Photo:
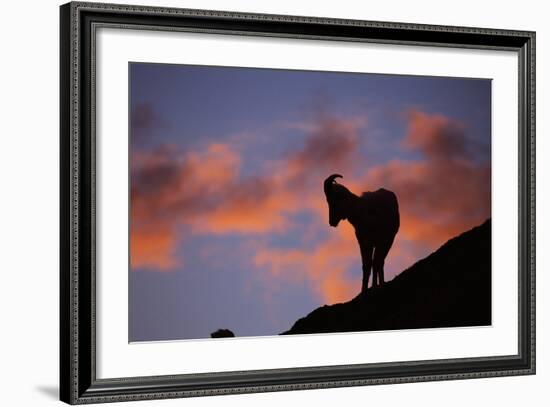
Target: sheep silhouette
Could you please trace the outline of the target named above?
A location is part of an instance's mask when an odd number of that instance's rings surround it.
[[[371,269],[373,273],[372,287],[378,287],[384,285],[384,263],[399,229],[400,221],[397,197],[393,192],[382,188],[371,192],[364,192],[361,196],[357,196],[344,186],[336,182],[335,178],[344,178],[338,174],[332,174],[324,182],[324,190],[329,208],[329,225],[333,227],[337,226],[341,220],[347,219],[350,224],[354,227],[361,254],[363,275],[361,292],[363,296],[367,292]]]

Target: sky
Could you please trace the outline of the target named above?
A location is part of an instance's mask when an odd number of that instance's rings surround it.
[[[344,175],[340,182],[357,194],[386,187],[397,195],[402,223],[385,265],[386,282],[451,239],[491,217],[491,80],[455,78],[136,63],[130,63],[130,203],[129,342],[207,338],[218,329],[230,329],[238,336],[276,335],[290,328],[294,322],[320,306],[350,300],[360,292],[362,274],[360,253],[352,225],[343,220],[336,229],[328,226],[328,208],[321,184],[332,172]]]

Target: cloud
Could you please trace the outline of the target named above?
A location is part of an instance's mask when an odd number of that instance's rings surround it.
[[[317,197],[327,171],[347,166],[356,150],[358,125],[355,120],[339,119],[322,115],[306,133],[303,146],[299,149],[287,152],[283,157],[266,162],[261,175],[243,176],[237,174],[231,179],[226,180],[225,187],[216,198],[218,205],[198,215],[191,222],[194,233],[203,233],[224,234],[228,233],[249,234],[282,233],[294,227],[292,217],[300,212],[312,210],[307,205]],[[198,202],[204,198],[198,197]]]
[[[306,180],[319,173],[323,175],[330,171],[342,170],[350,167],[350,162],[354,157],[358,143],[358,128],[364,124],[355,120],[346,120],[340,119],[330,116],[320,116],[315,126],[309,130],[309,134],[302,149],[289,155],[286,163],[284,164],[288,166],[288,177],[290,182],[298,182],[298,185],[303,185],[299,180]]]
[[[132,113],[132,125],[134,128],[145,129],[150,129],[162,122],[159,115],[153,108],[152,103],[141,103],[136,106]]]
[[[169,270],[181,264],[174,256],[174,249],[177,244],[178,230],[186,220],[218,206],[216,195],[226,190],[226,184],[237,176],[240,163],[240,156],[227,145],[212,142],[201,152],[183,152],[173,145],[166,145],[149,152],[133,152],[131,163],[131,223],[130,234],[132,267],[146,267],[150,269]],[[148,243],[152,250],[143,249]]]
[[[385,187],[398,195],[401,217],[401,227],[386,263],[387,279],[454,236],[480,223],[490,216],[490,160],[481,158],[481,145],[469,139],[466,125],[447,116],[412,110],[406,115],[406,130],[398,147],[414,160],[395,159],[373,167],[361,157],[359,146],[368,136],[365,118],[342,118],[323,113],[310,123],[298,126],[302,138],[297,139],[296,148],[265,162],[256,174],[243,174],[243,162],[248,158],[239,150],[239,143],[211,143],[192,151],[184,151],[173,145],[165,145],[157,149],[132,151],[132,186],[131,263],[133,268],[145,267],[152,270],[169,271],[182,266],[184,259],[177,256],[179,246],[195,235],[232,236],[238,239],[258,239],[254,250],[242,249],[242,267],[253,267],[267,284],[305,282],[321,300],[330,303],[347,300],[359,292],[362,273],[358,247],[352,226],[343,222],[336,230],[328,227],[327,205],[322,192],[322,182],[328,174],[336,172],[348,174],[343,182],[356,193]],[[292,236],[300,242],[292,247],[279,246],[276,235],[284,239]],[[301,215],[307,215],[307,221],[296,219]],[[248,144],[247,154],[254,150]]]
[[[367,173],[362,185],[382,186],[395,192],[399,200],[401,219],[400,235],[408,240],[426,243],[431,247],[442,243],[459,233],[480,223],[490,216],[491,196],[491,173],[489,160],[478,162],[476,153],[481,146],[467,138],[465,125],[441,115],[430,115],[417,111],[411,111],[408,117],[407,131],[402,144],[403,148],[420,153],[424,158],[412,161],[393,160],[388,163],[372,168]]]
[[[132,269],[141,268],[154,269],[162,272],[169,271],[175,267],[181,265],[181,261],[176,258],[175,251],[176,240],[175,231],[168,225],[164,224],[153,227],[133,227],[130,242],[131,257],[130,264]]]
[[[287,232],[294,227],[293,218],[297,213],[310,211],[321,212],[325,205],[324,200],[319,194],[323,180],[327,172],[349,167],[350,159],[356,151],[358,127],[364,123],[354,119],[346,120],[322,115],[309,129],[301,148],[287,153],[278,159],[267,162],[261,174],[246,176],[241,175],[241,153],[232,145],[221,143],[210,143],[201,150],[184,152],[172,145],[164,145],[152,151],[133,151],[132,158],[131,212],[132,216],[131,240],[136,242],[132,247],[132,265],[168,270],[180,264],[173,256],[173,248],[177,244],[176,239],[186,239],[185,234],[175,232],[187,226],[187,234],[206,234],[221,235],[228,234],[249,235]],[[154,254],[149,251],[138,251],[139,243],[147,238],[140,233],[153,235],[159,243]]]
[[[406,136],[403,140],[403,145],[412,150],[420,150],[429,160],[456,159],[464,159],[468,161],[471,159],[472,143],[468,143],[465,133],[465,127],[461,122],[448,118],[443,115],[439,114],[430,115],[417,110],[411,110],[408,114],[408,128]]]
[[[311,247],[286,249],[267,247],[259,248],[254,256],[253,261],[254,266],[268,270],[272,277],[289,282],[307,281],[315,294],[328,303],[340,302],[349,299],[357,294],[360,286],[361,270],[361,262],[354,232],[351,226],[347,224],[343,224],[330,235],[322,232],[323,228],[317,228],[323,234],[323,238]],[[359,272],[354,277],[348,276],[347,271],[354,268]]]
[[[295,201],[294,197],[285,191],[274,180],[257,177],[251,177],[240,182],[236,182],[230,185],[219,198],[220,204],[211,210],[203,213],[194,220],[191,220],[194,232],[201,233],[223,234],[230,233],[249,234],[273,232],[281,232],[288,229],[290,222],[286,215],[296,209],[294,205]]]
[[[419,153],[420,158],[408,161],[392,160],[382,165],[369,168],[359,180],[346,180],[345,184],[358,194],[369,189],[387,188],[395,192],[399,200],[401,220],[401,227],[386,262],[386,279],[390,279],[422,256],[426,255],[454,236],[482,222],[490,216],[490,161],[477,161],[480,145],[467,138],[466,125],[442,115],[431,115],[418,111],[411,111],[407,116],[407,128],[401,144],[403,150]],[[311,200],[308,205],[318,216],[321,221],[313,230],[316,235],[321,237],[313,247],[285,249],[264,248],[258,251],[254,259],[256,267],[266,267],[273,276],[291,281],[298,279],[307,279],[317,294],[325,301],[331,303],[347,300],[358,292],[362,275],[358,246],[352,227],[344,222],[335,230],[330,230],[330,235],[324,228],[327,209],[322,195],[317,191],[312,193]],[[350,148],[344,159],[349,160],[354,150]]]
[[[157,134],[155,134],[156,131],[168,129],[170,127],[168,123],[155,108],[153,104],[149,102],[145,102],[136,105],[132,110],[130,118],[131,122],[131,136],[132,142],[142,143],[147,141]]]

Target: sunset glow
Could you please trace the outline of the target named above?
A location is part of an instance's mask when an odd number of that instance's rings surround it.
[[[275,335],[289,328],[293,322],[320,305],[347,301],[359,293],[361,282],[361,259],[353,228],[345,221],[335,228],[328,226],[328,209],[322,187],[323,179],[333,172],[345,175],[341,182],[357,194],[383,187],[397,194],[402,225],[385,263],[387,281],[455,236],[483,222],[491,215],[491,80],[209,67],[132,63],[130,71],[131,132],[130,137],[131,184],[130,199],[130,341],[148,340],[204,338],[220,327],[231,329],[239,336]]]

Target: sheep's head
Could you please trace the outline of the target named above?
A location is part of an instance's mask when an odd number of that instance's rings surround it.
[[[343,185],[336,183],[335,178],[343,178],[342,175],[336,174],[331,174],[324,182],[324,190],[329,208],[329,226],[336,227],[340,221],[346,218],[345,213],[345,209],[343,206],[343,197],[348,190]]]

